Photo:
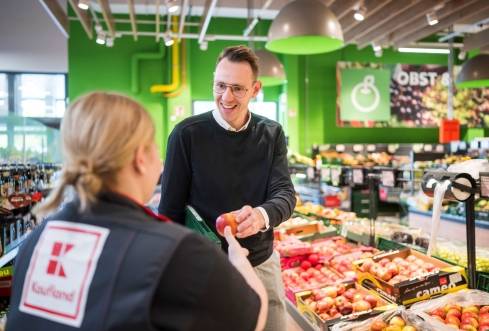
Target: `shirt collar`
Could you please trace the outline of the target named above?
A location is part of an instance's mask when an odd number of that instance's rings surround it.
[[[221,115],[218,109],[212,110],[212,114],[216,122],[223,128],[228,131],[238,132],[246,130],[249,124],[251,119],[251,115],[249,111],[248,112],[248,119],[244,125],[240,128],[236,130],[236,129],[231,126]]]

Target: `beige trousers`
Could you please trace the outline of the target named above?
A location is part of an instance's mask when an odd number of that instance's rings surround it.
[[[274,251],[270,258],[261,264],[253,268],[263,283],[268,295],[268,300],[269,304],[267,322],[264,330],[269,331],[286,331],[286,318],[285,295],[281,274],[280,261],[278,253]]]

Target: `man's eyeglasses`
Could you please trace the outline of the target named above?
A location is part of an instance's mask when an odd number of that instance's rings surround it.
[[[242,86],[238,85],[228,84],[221,82],[215,82],[213,88],[215,93],[219,95],[224,94],[229,86],[233,95],[238,98],[241,98],[245,96],[248,90],[248,89]]]

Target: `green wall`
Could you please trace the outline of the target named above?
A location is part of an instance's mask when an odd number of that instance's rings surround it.
[[[166,149],[166,140],[173,127],[192,112],[192,100],[212,100],[212,81],[216,59],[223,48],[231,45],[246,44],[246,42],[224,41],[211,41],[206,51],[200,50],[196,39],[189,39],[181,44],[186,67],[182,87],[174,97],[167,98],[160,94],[150,94],[149,89],[152,84],[167,84],[170,80],[171,50],[155,42],[154,37],[141,37],[135,43],[130,35],[117,39],[113,48],[97,45],[94,40],[89,40],[78,21],[71,21],[69,45],[69,100],[94,89],[114,90],[131,95],[143,103],[149,110],[155,121],[157,128],[157,137],[163,156]],[[336,62],[343,61],[447,65],[446,55],[407,54],[386,50],[381,58],[375,57],[370,47],[358,51],[355,46],[348,46],[340,50],[325,54],[306,56],[279,55],[286,68],[288,82],[285,87],[264,88],[264,99],[268,101],[278,101],[283,90],[287,93],[287,108],[280,116],[292,150],[307,153],[313,143],[395,143],[436,142],[438,138],[438,128],[341,128],[336,126]],[[226,34],[241,35],[246,26],[246,20],[223,18],[213,18],[209,27],[208,34],[223,33],[223,25]],[[131,89],[131,64],[135,57],[142,58],[139,62],[139,93],[134,93]],[[256,35],[265,35],[271,22],[261,21],[256,28]],[[117,31],[130,31],[130,26],[118,24]],[[253,43],[256,49],[263,48],[263,43]],[[152,32],[155,26],[147,25],[145,29]],[[192,22],[199,22],[200,18],[192,17]],[[188,32],[197,33],[197,26]],[[146,19],[155,19],[151,16]]]

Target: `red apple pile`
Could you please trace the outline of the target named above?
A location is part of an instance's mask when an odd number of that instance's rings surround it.
[[[346,278],[356,280],[356,274],[353,270],[353,261],[370,257],[374,254],[370,251],[366,252],[359,250],[360,251],[355,251],[349,254],[343,255],[339,255],[331,259],[328,265],[346,277]]]
[[[408,325],[405,321],[401,316],[398,315],[393,317],[387,322],[379,318],[375,319],[370,326],[370,331],[418,331],[414,326]]]
[[[456,329],[472,331],[489,331],[489,305],[485,306],[472,305],[463,307],[456,304],[448,304],[443,307],[438,308],[428,313],[432,317],[449,326]]]
[[[326,285],[336,283],[341,280],[337,274],[321,264],[317,264],[313,267],[310,260],[303,260],[299,268],[286,269],[282,271],[282,277],[284,285],[287,288],[295,290],[302,290],[315,288]]]
[[[346,315],[357,312],[367,311],[374,308],[378,305],[378,299],[374,296],[370,294],[367,294],[354,288],[347,289],[343,283],[335,285],[313,290],[311,295],[304,300],[305,304],[312,310],[317,313],[322,320],[327,320],[340,317]]]
[[[392,260],[386,257],[376,262],[370,258],[364,261],[360,267],[361,272],[368,272],[392,285],[402,282],[411,278],[422,276],[428,273],[438,271],[437,267],[431,263],[418,258],[414,255],[410,255],[405,258],[396,257]]]

